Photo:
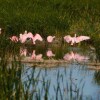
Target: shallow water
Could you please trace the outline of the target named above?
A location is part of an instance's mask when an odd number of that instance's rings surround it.
[[[39,95],[38,93],[40,92],[40,100],[44,100],[44,96],[46,95],[46,91],[48,93],[47,96],[48,100],[66,100],[77,100],[81,98],[83,100],[99,100],[100,98],[99,94],[100,92],[100,87],[96,82],[94,79],[94,74],[97,72],[92,70],[87,70],[86,66],[78,65],[74,64],[70,64],[65,66],[60,66],[57,68],[42,68],[37,68],[35,69],[34,78],[32,75],[32,70],[34,69],[27,66],[28,70],[26,69],[27,70],[27,74],[24,73],[22,76],[23,81],[23,85],[26,81],[27,85],[29,83],[29,79],[32,80],[35,78],[35,80],[38,73],[39,73],[38,79],[38,84],[36,84],[35,89],[36,90],[33,97],[34,98],[36,99],[36,95]],[[33,91],[34,91],[34,86],[32,83],[30,86],[30,92]],[[39,72],[40,70],[40,74]],[[28,75],[28,79],[27,77]],[[25,77],[27,78],[24,78]]]
[[[1,56],[0,69],[1,74],[0,77],[1,83],[0,83],[2,87],[2,91],[0,96],[4,99],[4,94],[6,99],[14,99],[14,98],[18,99],[41,100],[87,100],[100,100],[100,95],[99,97],[100,91],[100,76],[99,78],[100,72],[96,70],[90,70],[89,67],[88,63],[94,63],[97,61],[96,57],[96,53],[95,51],[91,51],[89,47],[88,46],[78,47],[70,47],[66,45],[54,45],[48,44],[50,45],[27,46],[23,46],[19,47],[20,48],[14,51],[18,51],[13,54],[10,51],[10,54],[5,54],[8,55],[13,55],[8,58],[5,58],[9,56],[5,56],[4,60]],[[36,59],[32,58],[33,50],[35,50],[35,56],[42,54],[42,59]],[[48,50],[53,52],[54,56],[50,57],[47,56],[47,52]],[[16,55],[22,60],[20,61],[25,60],[25,63],[16,60],[16,56],[13,56]],[[54,62],[55,60],[59,62],[59,61],[63,61],[60,63],[55,64]],[[28,63],[27,60],[29,61],[30,60],[35,61],[32,63]],[[9,58],[13,60],[13,62],[8,62]],[[44,64],[45,62],[42,61],[48,61],[48,63]],[[36,60],[37,62],[36,64],[35,62]],[[67,63],[63,63],[64,61]]]

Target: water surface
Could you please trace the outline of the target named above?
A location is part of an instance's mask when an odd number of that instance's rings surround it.
[[[0,82],[1,80],[0,86],[2,87],[0,92],[1,94],[0,95],[1,99],[4,99],[4,95],[5,95],[5,99],[14,99],[14,98],[18,99],[41,100],[100,100],[100,95],[99,97],[100,89],[100,77],[99,79],[100,72],[97,70],[92,70],[89,68],[93,66],[88,65],[88,63],[96,63],[96,53],[95,51],[91,51],[89,47],[88,46],[78,47],[72,47],[65,45],[54,45],[49,44],[49,45],[28,46],[22,46],[17,48],[17,50],[13,49],[16,50],[12,52],[8,52],[11,51],[9,49],[7,54],[7,51],[4,58],[3,56],[3,59],[1,55],[0,70]],[[33,59],[32,56],[34,49],[35,51],[35,56],[42,54],[42,59]],[[53,51],[51,52],[55,55],[51,57],[46,56],[48,51]],[[29,59],[33,60],[33,63],[28,63],[27,60],[31,60]],[[48,61],[45,65],[44,61]],[[23,61],[21,60],[25,60],[25,64]],[[63,61],[60,63],[57,62]],[[36,60],[37,63],[35,63]]]

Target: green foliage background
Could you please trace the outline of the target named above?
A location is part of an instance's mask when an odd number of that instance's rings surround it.
[[[45,37],[50,34],[50,35],[54,34],[58,35],[62,35],[74,33],[76,32],[78,35],[82,34],[86,35],[90,35],[91,37],[100,36],[99,34],[100,32],[100,1],[98,0],[57,0],[0,0],[0,25],[5,31],[8,35],[16,34],[17,36],[20,32],[24,32],[26,30],[31,31],[33,34],[37,32],[43,36],[44,37]]]

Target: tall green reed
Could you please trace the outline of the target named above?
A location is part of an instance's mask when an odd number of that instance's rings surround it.
[[[25,0],[11,0],[9,1],[5,0],[1,0],[0,3],[1,4],[0,9],[0,26],[4,28],[9,35],[13,34],[17,34],[17,35],[25,30],[26,30],[30,31],[34,33],[38,32],[45,37],[46,36],[50,34],[52,34],[51,35],[56,33],[61,35],[63,34],[67,34],[71,32],[78,32],[78,34],[87,34],[91,35],[93,32],[93,31],[89,33],[89,30],[91,29],[86,30],[88,25],[90,28],[91,26],[90,24],[96,25],[94,24],[99,23],[100,18],[99,17],[99,11],[100,9],[99,4],[99,0],[93,1],[95,0],[89,1],[91,0],[76,0],[64,0],[63,2],[60,0],[47,0],[49,1],[44,0],[40,1],[38,0],[32,1],[34,0],[27,1],[29,0],[23,1]],[[74,31],[73,29],[72,27],[76,27],[76,29]],[[85,27],[81,25],[84,23],[85,23]],[[80,23],[79,20],[82,20]],[[77,31],[82,30],[79,32]],[[45,7],[44,5],[45,3]],[[99,27],[100,25],[99,26],[96,27]]]

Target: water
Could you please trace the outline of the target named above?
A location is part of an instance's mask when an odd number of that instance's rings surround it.
[[[5,60],[1,55],[0,70],[0,86],[2,91],[0,91],[0,99],[10,99],[25,100],[23,99],[30,100],[100,100],[100,95],[99,97],[100,91],[100,77],[99,79],[100,72],[97,70],[92,70],[88,67],[93,67],[87,64],[90,63],[96,63],[96,55],[94,51],[89,51],[91,50],[87,47],[89,46],[77,47],[71,47],[64,45],[54,45],[48,44],[50,45],[27,46],[23,46],[15,48],[13,52],[12,53],[9,49],[6,53]],[[51,57],[47,57],[47,51],[51,51],[55,55]],[[42,58],[41,56],[40,59],[36,59],[36,57],[40,54],[42,54]],[[35,57],[32,58],[33,50],[35,50]],[[29,60],[34,61],[34,63],[28,63]],[[20,63],[19,58],[23,60]],[[8,59],[8,55],[10,55],[9,57]]]
[[[36,68],[35,74],[33,78],[32,75],[32,71],[33,69],[28,67],[26,68],[30,68],[27,70],[27,74],[25,74],[22,76],[23,81],[23,85],[25,81],[28,85],[29,81],[28,78],[23,78],[23,77],[27,77],[29,74],[29,76],[32,81],[35,77],[35,80],[40,70],[40,73],[38,79],[38,83],[35,88],[36,90],[36,94],[40,93],[39,92],[39,91],[41,92],[40,95],[41,100],[44,100],[44,98],[46,94],[46,88],[47,90],[48,96],[48,100],[69,100],[71,99],[76,100],[82,98],[83,100],[87,100],[88,97],[89,99],[89,100],[93,99],[94,100],[100,100],[95,98],[98,98],[100,90],[100,86],[95,83],[94,78],[94,73],[96,73],[96,72],[92,70],[87,70],[86,68],[82,68],[87,66],[84,66],[74,64],[69,65],[71,64],[64,66],[60,66],[57,68],[50,68],[52,69],[44,68]],[[30,93],[33,89],[34,91],[34,85],[30,85]],[[34,95],[33,97],[35,97]]]

